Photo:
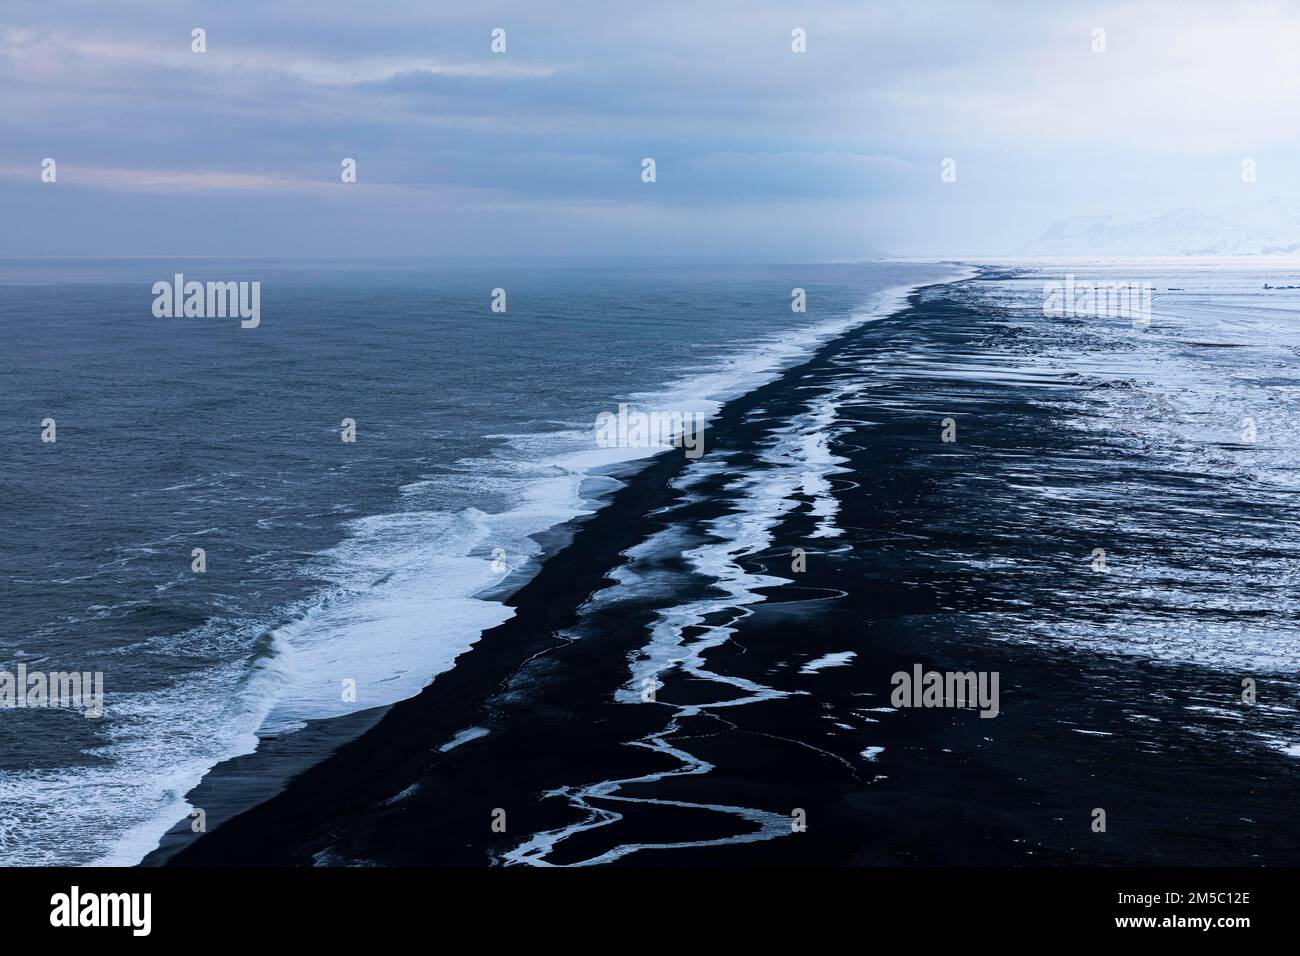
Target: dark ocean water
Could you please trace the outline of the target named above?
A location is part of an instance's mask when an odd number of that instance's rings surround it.
[[[381,268],[348,263],[130,261],[0,263],[0,433],[3,437],[0,667],[104,672],[106,713],[96,720],[58,709],[0,711],[0,861],[9,864],[136,862],[188,808],[183,796],[216,762],[255,747],[258,733],[284,734],[308,721],[384,705],[414,694],[510,609],[476,595],[529,568],[539,549],[528,537],[594,506],[594,496],[616,484],[594,470],[647,451],[595,448],[591,422],[621,401],[711,412],[882,301],[884,290],[953,275],[951,267],[899,264],[832,265],[413,263]],[[151,285],[180,271],[189,280],[260,281],[261,326],[243,330],[235,319],[153,317]],[[808,315],[790,312],[794,287],[808,290]],[[507,313],[490,312],[491,289],[507,289]],[[191,571],[192,549],[206,550],[206,572]],[[45,418],[57,422],[57,442],[40,441]],[[356,443],[340,441],[341,422],[356,421]]]

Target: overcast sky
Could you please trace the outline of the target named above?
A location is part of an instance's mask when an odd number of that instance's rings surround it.
[[[874,255],[996,255],[1014,251],[1060,217],[1234,202],[1247,196],[1300,194],[1300,4],[1262,3],[768,2],[438,2],[434,0],[5,1],[0,7],[0,255],[424,256],[429,255],[699,255],[853,259]],[[339,181],[344,157],[356,158],[358,183]],[[1257,161],[1258,183],[1241,183],[1243,158]],[[657,182],[641,182],[642,157],[656,159]],[[57,183],[40,182],[44,157],[57,161]],[[507,52],[491,53],[491,30],[506,29]],[[207,53],[191,52],[191,30],[206,29]],[[790,50],[794,28],[806,30],[807,53]],[[956,160],[956,183],[940,179],[943,159]],[[1105,52],[1093,52],[1095,29],[1105,30]]]

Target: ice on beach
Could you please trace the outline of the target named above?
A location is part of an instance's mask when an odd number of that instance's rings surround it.
[[[851,662],[856,656],[855,652],[848,651],[827,654],[804,664],[800,669],[800,674],[812,674],[826,668],[845,666]]]

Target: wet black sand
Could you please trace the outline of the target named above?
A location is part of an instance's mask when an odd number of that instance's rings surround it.
[[[622,816],[560,842],[544,861],[576,864],[631,845],[699,843],[754,831],[738,816],[681,804],[715,804],[806,816],[807,829],[753,842],[638,850],[619,857],[622,864],[1300,864],[1294,808],[1300,795],[1296,759],[1260,744],[1243,726],[1284,734],[1294,729],[1295,686],[1282,679],[1159,662],[1143,655],[1099,655],[1028,637],[1029,624],[1062,621],[1111,628],[1151,611],[1152,598],[1090,572],[1087,559],[1103,528],[1108,551],[1130,557],[1171,543],[1141,530],[1174,520],[1173,500],[1224,494],[1185,475],[1169,474],[1103,433],[1066,429],[1039,400],[1046,390],[1079,390],[1089,383],[1033,369],[1033,333],[1003,323],[960,290],[932,287],[913,296],[907,311],[848,333],[772,383],[727,406],[710,435],[709,452],[727,466],[685,494],[669,483],[686,465],[678,455],[662,456],[633,478],[510,600],[517,616],[492,631],[419,696],[392,707],[371,730],[298,776],[280,793],[173,853],[170,864],[486,865],[538,832],[581,822],[589,813],[549,791],[681,769],[673,754],[632,745],[662,732],[678,703],[720,700],[729,690],[714,681],[669,674],[652,704],[614,703],[657,608],[708,592],[708,581],[668,553],[640,559],[693,582],[699,594],[631,596],[611,606],[582,608],[589,596],[610,586],[622,552],[670,524],[696,530],[732,508],[731,480],[767,468],[756,453],[774,431],[835,384],[859,379],[871,385],[842,407],[850,427],[834,449],[851,463],[834,480],[844,538],[810,538],[814,517],[801,505],[780,519],[772,548],[747,563],[795,583],[771,589],[731,640],[706,653],[709,670],[791,692],[685,719],[670,741],[712,769],[624,785],[619,794],[677,802],[652,804],[593,799],[589,806]],[[887,711],[892,672],[925,669],[999,672],[1001,714],[988,720],[969,709]],[[1035,480],[1081,491],[1054,506],[1024,491]],[[1257,676],[1260,698],[1287,708],[1245,707],[1239,699],[1242,676]],[[826,653],[854,653],[849,664],[802,675],[799,666]],[[1196,520],[1212,522],[1271,518],[1216,509]],[[470,726],[490,732],[445,752],[438,748]],[[1149,511],[1147,523],[1110,521],[1108,509]],[[1109,483],[1133,491],[1121,499],[1084,492]],[[958,421],[958,441],[940,442],[942,418]],[[808,549],[807,571],[789,570],[794,547]],[[1107,832],[1091,832],[1093,808],[1107,811]],[[505,810],[505,833],[492,829],[496,809]],[[176,842],[145,862],[161,863]]]

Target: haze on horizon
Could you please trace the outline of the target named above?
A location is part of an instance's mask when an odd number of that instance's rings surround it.
[[[1129,216],[1300,194],[1300,84],[1300,8],[1284,3],[1100,3],[1055,9],[1032,3],[894,2],[565,4],[384,2],[121,2],[9,0],[0,14],[0,206],[7,214],[0,255],[351,256],[689,255],[853,259],[876,255],[1011,255],[1059,219],[1105,213]],[[344,157],[356,159],[358,182],[339,181]],[[57,160],[57,183],[40,181],[45,156]],[[641,182],[642,157],[655,158],[657,182]],[[506,29],[507,52],[491,53],[491,31]],[[191,52],[191,30],[205,29],[207,52]],[[793,29],[806,30],[806,53],[791,52]],[[956,160],[956,182],[942,182],[941,163]],[[1257,182],[1242,182],[1242,160],[1254,160]]]

